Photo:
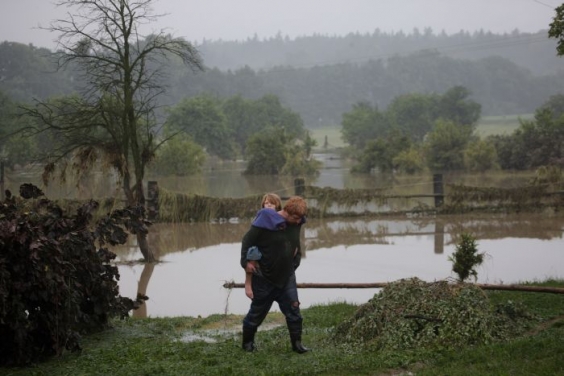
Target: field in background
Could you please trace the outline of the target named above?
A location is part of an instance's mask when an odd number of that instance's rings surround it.
[[[327,148],[332,149],[339,148],[347,146],[341,138],[341,125],[336,125],[334,126],[327,126],[311,129],[309,129],[311,136],[318,143],[315,147],[316,150],[320,150],[324,149],[325,141],[327,138]]]
[[[520,120],[534,120],[534,114],[524,114],[522,115],[515,115],[493,116],[482,117],[478,123],[477,132],[481,137],[486,137],[490,135],[505,134],[507,135],[513,133],[520,125]]]
[[[490,135],[501,134],[510,134],[516,130],[520,125],[519,119],[524,120],[530,120],[534,119],[534,114],[524,114],[522,115],[515,115],[493,116],[482,117],[477,126],[477,132],[482,138]],[[312,138],[317,141],[316,150],[322,150],[324,147],[326,137],[327,139],[328,149],[333,149],[347,146],[341,138],[341,125],[335,125],[333,126],[327,126],[311,129],[310,130]]]

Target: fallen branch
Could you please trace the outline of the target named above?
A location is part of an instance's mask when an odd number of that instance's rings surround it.
[[[532,292],[538,292],[560,294],[564,294],[564,288],[535,286],[513,285],[504,285],[482,284],[474,284],[484,290],[502,290],[509,291]],[[345,288],[349,289],[360,288],[382,288],[388,286],[391,282],[382,282],[378,283],[298,283],[296,287],[301,288],[332,289],[341,289]],[[227,282],[222,286],[225,288],[244,288],[244,283]]]

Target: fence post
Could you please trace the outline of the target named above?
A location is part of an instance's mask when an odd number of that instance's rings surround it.
[[[434,174],[433,177],[433,190],[435,207],[438,208],[442,206],[444,202],[444,196],[443,175],[441,174]]]
[[[159,217],[159,196],[158,181],[148,181],[147,190],[147,216],[149,220],[153,220]]]
[[[4,172],[4,161],[0,161],[0,201],[4,201],[5,199],[5,191]]]
[[[305,191],[305,180],[302,178],[296,178],[294,181],[294,183],[295,195],[298,196],[304,197]]]
[[[440,219],[436,218],[435,221],[434,247],[434,253],[437,254],[443,254],[444,252],[444,222]]]

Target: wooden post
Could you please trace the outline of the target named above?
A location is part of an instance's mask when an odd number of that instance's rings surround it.
[[[298,196],[304,197],[305,191],[305,180],[302,178],[296,178],[294,181],[294,183],[295,195]]]
[[[444,196],[443,175],[441,174],[434,174],[433,177],[433,192],[435,196],[434,199],[435,207],[438,208],[442,206],[444,202]]]
[[[158,185],[157,181],[149,181],[147,188],[147,216],[149,220],[153,220],[159,217],[159,194]]]
[[[4,172],[4,162],[2,161],[0,161],[0,201],[4,201],[5,199],[5,191]]]
[[[440,219],[436,218],[435,221],[434,247],[434,253],[437,254],[443,254],[444,252],[444,222]]]

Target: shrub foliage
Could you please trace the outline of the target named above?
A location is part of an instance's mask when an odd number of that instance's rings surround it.
[[[98,202],[90,201],[82,206],[72,215],[65,215],[60,207],[44,197],[38,188],[24,183],[20,188],[20,197],[13,197],[7,192],[7,198],[0,206],[0,339],[0,364],[26,364],[51,356],[61,354],[65,349],[73,351],[80,350],[80,334],[104,329],[112,316],[127,316],[130,310],[137,307],[140,302],[119,296],[118,284],[119,276],[117,267],[109,263],[116,256],[103,246],[125,243],[127,232],[135,226],[144,226],[142,209],[126,209],[115,211],[101,219],[95,226],[90,224],[93,212],[98,206]]]
[[[458,280],[462,282],[466,281],[471,275],[477,281],[477,273],[476,268],[482,264],[484,259],[484,253],[479,253],[478,250],[475,238],[470,234],[466,233],[462,233],[461,235],[455,251],[452,255],[447,258],[453,263],[453,270],[458,276]]]
[[[478,287],[472,284],[458,283],[454,284],[447,281],[428,283],[415,278],[396,281],[384,288],[369,301],[359,307],[354,316],[337,326],[333,335],[334,339],[340,343],[354,343],[373,346],[379,349],[401,350],[414,349],[433,349],[456,348],[469,345],[486,344],[512,337],[522,332],[534,318],[512,302],[498,306],[492,306],[485,293]]]

